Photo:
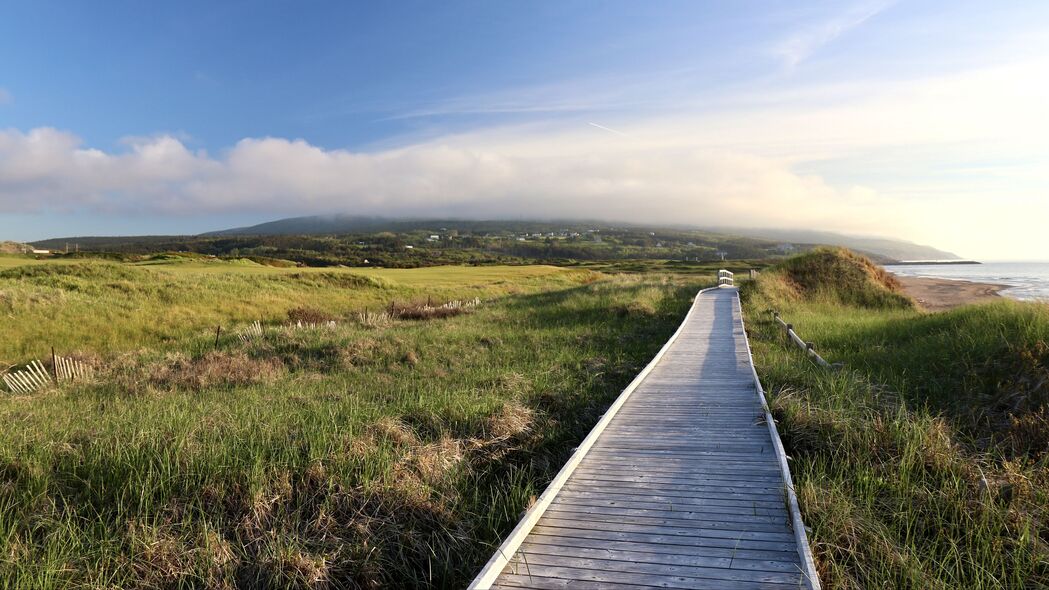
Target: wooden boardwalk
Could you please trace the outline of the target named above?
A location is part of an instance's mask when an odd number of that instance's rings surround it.
[[[643,588],[776,589],[819,588],[781,445],[770,420],[751,360],[736,288],[723,287],[701,291],[680,329],[659,354],[617,400],[477,578],[470,588]]]

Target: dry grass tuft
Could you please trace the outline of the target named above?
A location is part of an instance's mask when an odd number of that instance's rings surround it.
[[[172,525],[148,523],[140,520],[132,520],[128,523],[127,538],[132,547],[131,564],[141,587],[154,588],[178,587],[191,581],[197,581],[210,588],[233,588],[234,571],[239,564],[239,560],[230,543],[215,530],[205,527],[198,530],[182,531]]]
[[[534,422],[535,414],[534,410],[515,401],[511,401],[504,404],[500,411],[487,419],[486,431],[492,440],[506,440],[526,434],[530,431]]]
[[[401,419],[393,417],[384,417],[371,426],[371,432],[379,437],[390,441],[397,445],[410,446],[418,445],[419,441],[417,436],[411,427],[404,423]]]
[[[314,555],[298,547],[285,546],[276,549],[262,562],[276,585],[297,588],[326,588],[330,586],[330,566],[328,558],[322,555]]]
[[[614,306],[612,312],[621,317],[629,317],[633,318],[651,316],[655,315],[657,311],[655,303],[649,300],[637,300],[627,303]]]
[[[587,373],[591,375],[598,375],[604,372],[605,369],[608,364],[608,360],[603,357],[592,357],[587,359],[583,362],[583,366]]]
[[[523,375],[517,372],[506,372],[492,380],[491,384],[493,388],[507,393],[511,395],[517,395],[526,391],[530,385],[530,381]]]
[[[374,329],[386,328],[391,325],[393,318],[388,312],[382,311],[378,312],[366,310],[357,313],[356,317],[357,323],[363,327]]]
[[[435,442],[412,449],[407,456],[408,461],[425,482],[431,485],[440,485],[445,482],[450,472],[461,463],[464,458],[464,442],[446,436]]]
[[[471,300],[453,300],[436,306],[430,302],[415,302],[403,304],[390,303],[389,312],[393,317],[410,320],[424,320],[448,318],[470,312],[472,308],[480,304],[479,298]]]
[[[317,325],[326,324],[337,319],[336,317],[324,311],[308,307],[298,307],[287,311],[288,321],[294,324],[311,325]]]
[[[508,454],[533,441],[532,437],[535,432],[536,415],[534,410],[515,401],[511,401],[504,404],[501,409],[486,420],[485,437],[480,439],[472,439],[467,443],[474,463],[499,461]]]
[[[148,375],[149,383],[161,387],[190,389],[199,391],[208,388],[220,386],[228,387],[261,384],[274,382],[285,373],[285,367],[281,361],[271,358],[254,358],[243,352],[210,351],[202,357],[192,359],[178,353],[169,354],[163,361],[153,366]]]
[[[384,356],[385,348],[381,341],[371,338],[362,338],[342,347],[339,353],[340,364],[345,367],[364,366],[374,363],[378,357]]]
[[[392,315],[397,318],[401,319],[416,320],[422,320],[439,319],[451,317],[463,314],[465,310],[461,308],[453,308],[433,307],[422,304],[410,304],[392,308]]]
[[[1006,429],[1003,443],[1012,457],[1028,457],[1035,461],[1040,461],[1049,455],[1049,409],[1043,408],[1038,411],[1010,417],[1010,424]]]
[[[416,352],[411,349],[404,354],[402,358],[402,362],[407,365],[413,367],[419,364],[420,358]]]

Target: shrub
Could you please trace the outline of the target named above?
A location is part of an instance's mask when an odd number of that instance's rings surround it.
[[[308,307],[298,307],[288,311],[288,318],[290,322],[297,324],[312,325],[325,324],[336,319],[335,316],[324,311]]]

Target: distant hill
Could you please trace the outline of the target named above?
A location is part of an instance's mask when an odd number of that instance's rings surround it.
[[[640,228],[645,226],[592,220],[558,220],[538,221],[516,220],[512,221],[500,220],[476,221],[466,220],[416,219],[395,219],[346,215],[296,217],[277,220],[252,226],[228,229],[202,234],[206,236],[291,235],[331,235],[387,231],[400,232],[423,230],[455,229],[459,231],[480,232],[511,231],[515,232],[550,231],[562,228],[607,227],[611,225]],[[931,247],[896,239],[851,236],[827,231],[736,228],[715,228],[705,229],[693,228],[709,236],[736,236],[800,247],[815,245],[841,246],[868,254],[879,262],[923,260],[961,260],[956,254]]]
[[[962,260],[957,254],[902,240],[872,237],[860,237],[823,231],[807,230],[764,229],[733,228],[719,230],[741,236],[787,243],[804,244],[823,244],[843,247],[873,255],[880,262],[897,261]]]
[[[387,218],[346,215],[321,215],[287,218],[251,226],[214,231],[201,234],[206,237],[218,236],[279,235],[332,235],[388,232],[434,231],[453,230],[476,233],[497,232],[544,232],[567,228],[607,228],[611,226],[622,227],[631,225],[594,220],[489,220]]]
[[[22,253],[24,250],[24,246],[20,243],[9,241],[0,241],[0,253],[10,254],[15,253]]]

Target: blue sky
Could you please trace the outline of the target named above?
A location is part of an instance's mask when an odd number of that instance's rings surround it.
[[[900,237],[937,245],[969,256],[1049,258],[1034,219],[1049,217],[1049,129],[1041,107],[1049,100],[1049,3],[1039,2],[657,2],[331,2],[181,2],[7,3],[0,11],[0,238],[22,240],[71,234],[190,233],[299,214],[341,212],[366,214],[483,217],[592,217],[719,226],[804,227]]]

